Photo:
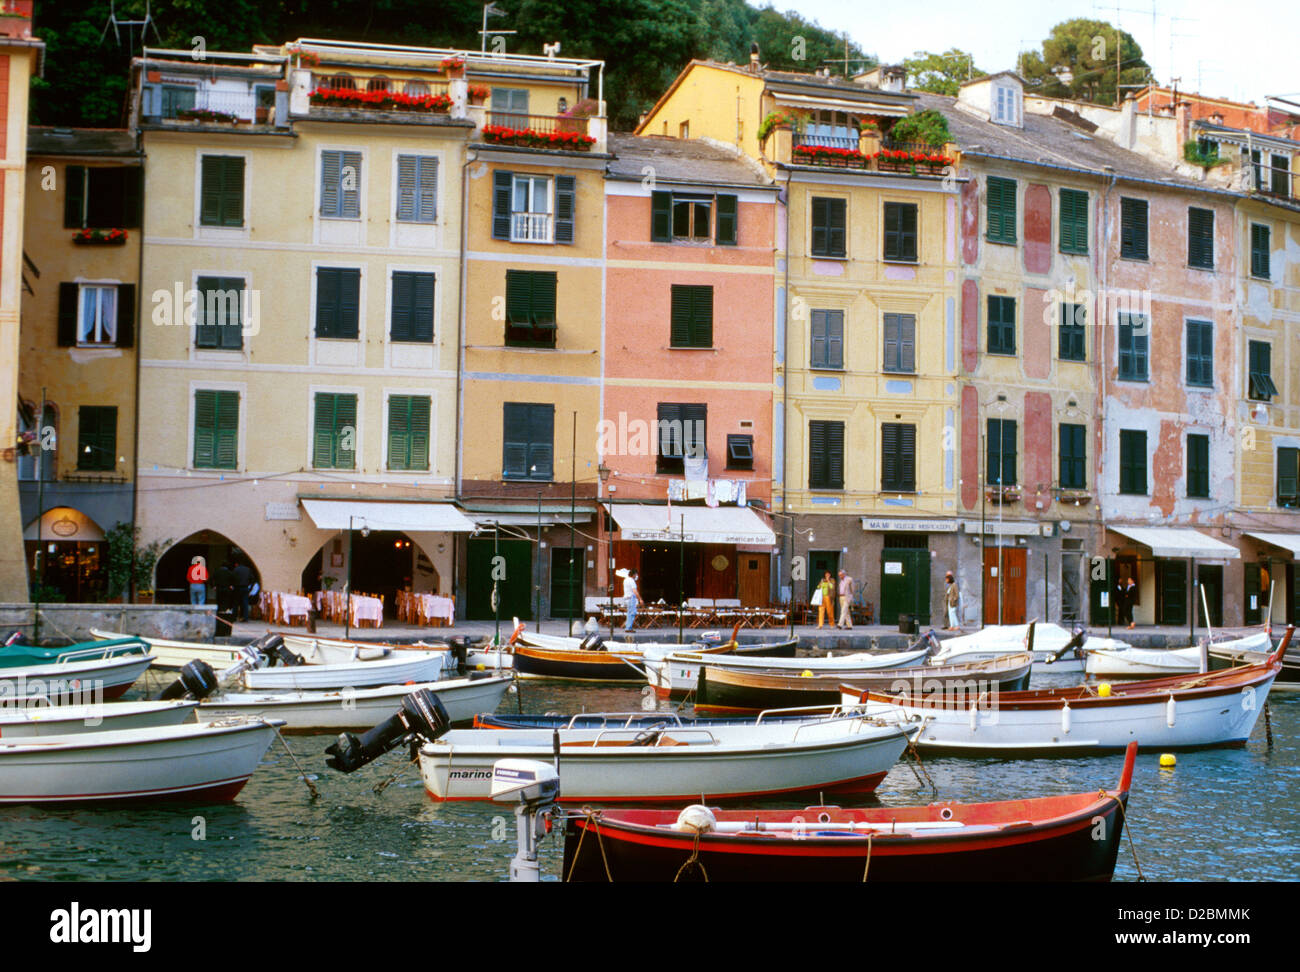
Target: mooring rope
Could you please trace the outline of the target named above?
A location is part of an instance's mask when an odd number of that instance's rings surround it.
[[[872,853],[874,836],[872,831],[868,831],[867,836],[868,840],[867,845],[867,853],[862,880],[863,884],[867,882]]]
[[[594,827],[608,883],[614,883],[603,843],[603,837],[600,832],[598,819],[601,811],[585,806],[579,811]],[[581,850],[588,828],[584,825],[575,851],[568,875],[564,878],[566,883],[570,883],[581,856]]]
[[[1115,799],[1119,806],[1125,833],[1137,872],[1139,882],[1145,882],[1146,878],[1143,874],[1134,844],[1131,825],[1127,819],[1125,803],[1122,799],[1113,796],[1102,788],[1099,792],[1099,796],[1106,799]]]
[[[280,726],[272,726],[276,734],[295,766],[297,768],[313,799],[318,798],[319,794],[316,788],[299,763],[296,756],[291,749],[281,733]]]
[[[696,829],[693,847],[691,855],[680,867],[674,878],[674,884],[681,880],[682,875],[689,868],[697,867],[707,884],[709,881],[706,868],[699,859],[699,852],[702,832]]]

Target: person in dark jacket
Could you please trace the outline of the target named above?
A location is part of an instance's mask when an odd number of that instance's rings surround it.
[[[253,573],[247,564],[241,562],[233,568],[234,603],[231,610],[238,608],[238,620],[243,621],[249,621],[249,591],[253,581]]]
[[[234,582],[231,561],[228,559],[212,573],[212,579],[217,601],[217,612],[219,616],[231,613],[233,586]]]

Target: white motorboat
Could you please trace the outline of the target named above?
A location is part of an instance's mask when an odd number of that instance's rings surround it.
[[[126,693],[154,661],[144,642],[138,639],[128,638],[109,642],[78,644],[65,648],[44,648],[22,645],[7,646],[0,654],[0,699],[34,695],[95,703],[117,698]]]
[[[217,671],[230,667],[240,661],[244,650],[242,646],[228,646],[161,639],[151,637],[126,635],[91,627],[90,633],[98,641],[108,641],[129,638],[136,638],[148,645],[150,654],[155,657],[153,668],[175,670],[190,662],[198,660],[204,661]]]
[[[918,698],[908,694],[866,693],[867,713],[875,715],[892,714],[896,719],[922,727],[916,741],[919,749],[964,755],[1017,756],[1086,754],[1122,750],[1134,740],[1145,750],[1234,745],[1243,745],[1251,733],[1279,670],[1292,628],[1288,630],[1281,647],[1262,664],[1193,675],[1176,675],[1152,680],[1010,692],[978,698]]]
[[[989,660],[999,655],[1026,651],[1029,625],[990,625],[977,632],[943,639],[931,657],[931,665],[946,665]],[[1051,623],[1033,622],[1034,632],[1033,654],[1034,660],[1033,672],[1083,672],[1085,653],[1095,650],[1129,648],[1129,644],[1112,639],[1088,636],[1078,649],[1065,650],[1075,635],[1063,627]]]
[[[792,658],[702,654],[683,650],[675,646],[671,648],[646,648],[641,661],[649,683],[658,698],[681,698],[696,690],[700,666],[723,669],[799,673],[810,671],[815,674],[843,671],[857,672],[903,668],[922,664],[928,653],[928,648],[881,654],[862,652],[833,656]]]
[[[18,704],[0,703],[0,739],[40,737],[150,727],[178,725],[192,720],[197,703],[192,701],[137,701],[102,704],[52,705],[44,698],[28,697]]]
[[[874,720],[853,716],[805,722],[678,726],[648,730],[640,727],[595,729],[453,730],[420,747],[420,764],[425,787],[438,800],[488,800],[495,761],[505,758],[553,760],[553,739],[558,738],[561,799],[568,801],[689,801],[817,792],[829,797],[871,793],[905,749],[908,737],[917,727],[882,724]]]
[[[287,731],[300,732],[331,730],[367,729],[393,713],[404,697],[419,689],[428,689],[437,695],[452,722],[469,722],[477,713],[494,712],[513,680],[510,675],[481,678],[465,678],[423,683],[416,685],[399,684],[373,688],[320,692],[300,692],[276,694],[254,693],[229,693],[200,703],[200,719],[214,719],[241,716],[253,716],[283,720]]]
[[[379,647],[398,651],[447,651],[450,656],[451,649],[445,642],[431,641],[420,641],[409,644],[366,642],[344,639],[278,632],[284,643],[285,647],[305,658],[328,657],[341,661],[350,659],[352,650],[356,650],[358,658],[373,657],[372,652]],[[513,668],[513,657],[508,647],[484,648],[467,647],[465,669],[478,671],[505,670]]]
[[[263,720],[228,720],[222,721],[8,740],[0,738],[0,803],[74,803],[112,801],[178,799],[205,802],[232,800],[247,782],[274,739],[277,723]]]
[[[247,691],[314,691],[372,687],[441,680],[449,655],[444,651],[416,651],[379,648],[373,658],[335,663],[293,665],[243,670],[238,677]]]
[[[1086,667],[1087,674],[1102,677],[1133,678],[1148,678],[1174,674],[1199,672],[1207,660],[1200,645],[1175,649],[1101,649],[1089,651]],[[1274,649],[1267,631],[1261,630],[1243,638],[1221,639],[1210,644],[1208,648],[1224,652],[1244,651],[1269,653]]]

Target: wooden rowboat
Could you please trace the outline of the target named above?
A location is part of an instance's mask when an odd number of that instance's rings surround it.
[[[572,814],[566,820],[562,878],[573,881],[821,881],[1107,881],[1113,878],[1138,746],[1128,745],[1117,789],[989,803],[933,803],[927,806],[848,809],[819,805],[801,810],[725,810],[695,806],[681,812],[644,809],[601,809]]]
[[[1272,649],[1271,640],[1267,649],[1256,649],[1243,646],[1239,640],[1209,644],[1209,666],[1211,670],[1221,670],[1237,666],[1262,664],[1267,661]],[[1282,667],[1272,686],[1271,692],[1291,692],[1300,691],[1300,649],[1292,649],[1283,654]]]
[[[41,699],[28,697],[19,705],[0,704],[0,738],[4,740],[183,724],[193,719],[197,703],[193,701],[136,701],[99,704],[51,705]]]
[[[1280,647],[1264,663],[1195,675],[1180,675],[1150,680],[1105,684],[1103,688],[1089,685],[1004,693],[984,699],[922,698],[908,694],[866,693],[869,714],[887,714],[923,726],[915,742],[919,749],[957,754],[1001,756],[1082,755],[1121,750],[1134,740],[1144,749],[1175,749],[1244,745],[1255,726],[1294,630],[1289,627]]]
[[[757,671],[706,666],[698,679],[694,705],[697,712],[712,714],[740,714],[780,708],[857,703],[859,698],[848,699],[850,692],[844,685],[852,685],[858,696],[871,689],[893,693],[908,691],[918,696],[960,693],[969,699],[1027,687],[1033,658],[1027,651],[983,661],[957,665],[858,672],[809,670],[808,675],[779,671]]]
[[[192,661],[202,660],[219,672],[230,667],[243,659],[243,649],[239,646],[228,646],[171,640],[141,636],[134,636],[92,628],[89,633],[98,641],[116,641],[126,639],[134,639],[145,643],[155,660],[153,665],[155,669],[175,670]]]

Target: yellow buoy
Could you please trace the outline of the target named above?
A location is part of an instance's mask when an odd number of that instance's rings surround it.
[[[805,670],[801,673],[801,677],[813,677],[813,674],[811,670]]]
[[[1098,685],[1097,690],[1099,697],[1106,698],[1111,696],[1111,684],[1103,682]]]
[[[1176,758],[1173,754],[1168,753],[1160,755],[1159,764],[1162,767],[1174,767],[1176,764]]]

